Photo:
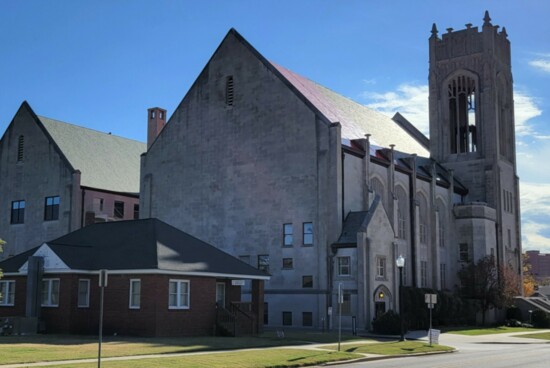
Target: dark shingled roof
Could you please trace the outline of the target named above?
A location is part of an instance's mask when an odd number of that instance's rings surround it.
[[[247,278],[268,279],[269,275],[214,247],[157,219],[144,219],[93,224],[46,243],[59,258],[72,270],[84,270],[89,271],[103,269],[114,270],[155,270],[197,274],[208,274],[241,276]],[[16,272],[39,247],[0,262],[0,267],[6,272]]]
[[[363,224],[368,214],[368,211],[360,211],[358,212],[349,212],[345,220],[342,232],[338,240],[335,244],[341,244],[339,245],[348,244],[357,244],[357,234],[360,228]]]

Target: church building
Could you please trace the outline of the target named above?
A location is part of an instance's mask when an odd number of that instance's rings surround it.
[[[500,265],[510,265],[519,272],[521,255],[518,180],[516,168],[510,44],[505,30],[493,25],[487,12],[481,30],[467,23],[466,29],[439,34],[434,23],[429,43],[430,138],[426,137],[399,113],[391,119],[268,60],[233,29],[229,31],[168,122],[159,119],[164,109],[149,109],[148,148],[141,161],[140,218],[155,217],[228,252],[273,275],[265,285],[264,323],[268,326],[330,327],[340,307],[344,324],[349,326],[354,315],[359,328],[370,328],[370,321],[382,312],[398,307],[399,271],[395,262],[399,255],[404,256],[403,284],[451,291],[457,286],[457,271],[465,264],[493,254]]]

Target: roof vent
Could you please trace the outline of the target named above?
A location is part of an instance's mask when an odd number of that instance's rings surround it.
[[[234,85],[233,76],[228,76],[226,80],[226,97],[225,101],[227,106],[233,106],[234,98]]]

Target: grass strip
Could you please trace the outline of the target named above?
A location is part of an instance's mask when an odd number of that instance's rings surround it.
[[[341,350],[346,352],[355,353],[385,355],[391,355],[412,354],[419,353],[438,352],[453,351],[454,348],[442,345],[432,344],[431,347],[428,343],[417,341],[403,341],[401,342],[369,343],[367,344],[354,344],[354,343],[342,345]],[[322,346],[325,348],[333,350],[337,350],[337,345]]]
[[[546,340],[550,340],[550,332],[542,332],[540,333],[524,334],[515,336],[513,337],[526,338],[530,338]]]
[[[328,351],[293,349],[269,349],[262,351],[248,351],[220,353],[216,353],[201,355],[191,355],[179,357],[152,358],[123,361],[102,361],[102,367],[109,368],[161,368],[183,367],[190,368],[275,368],[300,367],[314,365],[319,365],[331,362],[353,359],[362,356],[354,353]],[[49,366],[49,368],[55,367],[60,368],[90,368],[97,367],[97,363],[85,363],[77,364]]]
[[[453,330],[446,331],[446,333],[463,335],[470,336],[487,335],[494,334],[509,333],[531,331],[536,331],[536,329],[523,327],[515,327],[499,326],[501,327],[483,328],[472,328]]]
[[[177,338],[142,338],[120,337],[108,337],[104,339],[102,347],[102,357],[112,357],[157,354],[196,352],[250,348],[274,347],[304,344],[304,341],[326,343],[336,343],[338,334],[326,333],[293,332],[285,334],[285,338],[277,338],[276,332],[270,331],[265,333],[260,337],[199,337]],[[0,336],[0,364],[8,364],[93,358],[97,357],[97,339],[92,337],[61,335],[36,335],[34,336]],[[342,338],[353,340],[358,338],[349,336],[349,338]]]

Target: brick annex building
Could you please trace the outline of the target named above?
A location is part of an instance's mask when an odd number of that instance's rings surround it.
[[[354,315],[360,328],[369,329],[371,320],[384,311],[398,308],[398,271],[394,261],[401,253],[405,258],[404,285],[453,290],[458,282],[456,274],[462,265],[492,254],[500,265],[510,265],[520,274],[521,241],[510,48],[506,30],[493,25],[487,12],[481,29],[468,24],[465,29],[439,35],[434,23],[429,41],[430,139],[398,113],[392,119],[338,94],[279,65],[270,62],[234,30],[230,30],[168,121],[165,109],[148,109],[148,148],[141,156],[139,218],[156,218],[221,249],[272,276],[265,284],[264,322],[267,326],[330,327],[337,308],[337,289],[343,285],[343,323],[349,327]],[[0,170],[15,177],[17,171],[5,167],[17,164],[16,143],[1,150]],[[3,195],[4,214],[21,195],[12,192]],[[243,299],[252,301],[253,289],[248,282],[243,288]]]

